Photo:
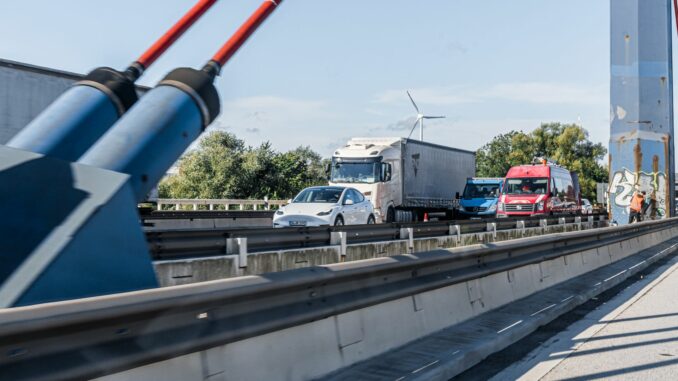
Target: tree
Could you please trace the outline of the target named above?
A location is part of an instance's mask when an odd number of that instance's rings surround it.
[[[179,161],[177,174],[167,176],[159,185],[159,196],[165,198],[249,198],[260,199],[266,196],[272,199],[282,199],[292,197],[305,187],[327,183],[321,156],[307,147],[299,147],[292,151],[281,153],[274,150],[268,141],[255,148],[246,146],[244,142],[231,133],[216,131],[205,136],[201,141],[198,148],[184,155]]]
[[[530,163],[534,157],[545,157],[578,174],[583,196],[595,200],[596,183],[608,181],[608,170],[599,163],[607,152],[601,143],[594,144],[589,139],[588,132],[580,126],[573,124],[545,123],[535,130],[528,134],[514,131],[496,137],[477,151],[476,159],[477,175],[484,177],[501,177],[505,176],[509,168],[516,165]]]

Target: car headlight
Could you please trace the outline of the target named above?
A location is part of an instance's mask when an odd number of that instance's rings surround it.
[[[278,215],[282,215],[284,214],[284,210],[279,210],[274,214]]]
[[[543,211],[544,209],[544,201],[542,201],[536,204],[536,210],[539,211]]]
[[[321,212],[317,213],[317,216],[324,216],[328,215],[332,213],[333,209],[328,210],[330,211]]]
[[[492,212],[497,210],[497,204],[495,204],[491,206],[488,209],[488,211]]]

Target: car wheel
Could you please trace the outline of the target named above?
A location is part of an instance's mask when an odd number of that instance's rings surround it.
[[[368,217],[367,224],[375,224],[376,221],[375,220],[374,216],[371,215]]]
[[[344,221],[342,216],[337,216],[337,217],[334,223],[334,226],[342,226],[344,225]]]

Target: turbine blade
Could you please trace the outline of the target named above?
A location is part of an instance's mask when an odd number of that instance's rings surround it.
[[[407,138],[408,139],[409,139],[414,130],[417,126],[419,124],[420,118],[417,118],[415,121],[415,122]]]
[[[412,97],[408,90],[407,92],[406,90],[408,96],[412,103],[418,114],[421,114],[418,107]]]
[[[421,118],[426,119],[432,119],[447,118],[444,116],[424,116]]]

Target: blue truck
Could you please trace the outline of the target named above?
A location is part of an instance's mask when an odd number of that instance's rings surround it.
[[[476,217],[483,218],[492,218],[496,216],[498,198],[504,181],[504,178],[467,178],[463,194],[459,202],[459,212],[460,216],[468,218]]]

